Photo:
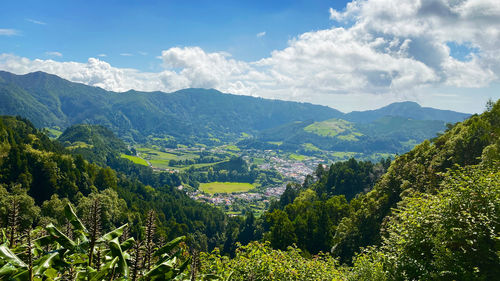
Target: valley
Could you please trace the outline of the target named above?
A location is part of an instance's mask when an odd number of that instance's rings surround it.
[[[353,158],[377,162],[382,159],[389,159],[408,151],[423,140],[435,137],[447,128],[448,124],[463,120],[468,114],[422,107],[412,102],[395,103],[379,109],[363,112],[343,113],[332,108],[305,103],[289,102],[232,95],[209,89],[186,89],[172,93],[128,91],[122,94],[67,81],[56,76],[38,72],[20,76],[0,71],[0,94],[6,102],[0,104],[0,114],[17,114],[31,118],[35,125],[45,128],[47,135],[62,142],[65,147],[74,153],[86,155],[86,159],[117,168],[123,164],[110,163],[110,158],[117,157],[151,169],[161,178],[163,172],[178,179],[177,186],[193,199],[215,205],[228,214],[238,215],[250,210],[260,214],[283,193],[288,183],[301,184],[320,164],[325,165]],[[219,187],[216,192],[203,193],[199,186],[215,182],[231,182],[254,185],[251,189],[243,190]],[[90,125],[86,127],[70,127],[81,123]]]
[[[190,116],[192,124],[178,123],[177,119],[166,119],[169,126],[131,127],[133,115],[121,115],[131,121],[128,125],[114,119],[125,110],[103,119],[103,115],[88,115],[78,124],[53,124],[35,115],[33,123],[24,117],[0,116],[0,191],[3,195],[0,211],[5,218],[8,210],[17,210],[17,202],[22,202],[22,225],[39,224],[37,231],[45,227],[57,244],[71,247],[77,243],[55,228],[54,223],[71,231],[68,220],[84,235],[90,235],[77,217],[100,213],[105,239],[114,237],[107,247],[130,250],[133,237],[119,244],[118,236],[127,235],[125,228],[138,240],[153,229],[161,239],[175,239],[154,250],[160,253],[173,245],[201,251],[200,259],[203,264],[217,264],[222,260],[236,263],[226,265],[231,269],[217,269],[215,273],[229,278],[234,267],[245,275],[255,269],[239,269],[241,257],[250,263],[272,256],[266,263],[283,269],[282,258],[287,259],[303,273],[308,263],[315,272],[328,268],[329,273],[340,276],[370,272],[376,264],[397,268],[391,261],[378,261],[377,256],[387,255],[403,261],[407,245],[402,235],[411,235],[409,244],[418,242],[421,231],[432,238],[434,229],[444,229],[440,225],[458,225],[454,220],[474,214],[474,220],[493,217],[487,210],[475,215],[474,210],[464,215],[462,202],[471,207],[486,199],[488,206],[498,206],[498,117],[500,103],[488,103],[486,112],[454,124],[456,118],[467,118],[465,114],[445,112],[408,102],[392,104],[374,111],[343,114],[313,105],[283,102],[271,105],[280,107],[281,117],[266,125],[266,111],[251,115],[205,116],[182,110],[176,112]],[[192,94],[202,102],[204,93],[220,101],[215,107],[203,109],[214,113],[234,96],[197,89]],[[44,99],[54,99],[64,105],[71,97],[63,97],[51,90]],[[486,230],[474,229],[475,233],[492,233],[492,223],[485,222]],[[222,120],[236,116],[241,119],[229,126]],[[26,93],[41,95],[46,89],[36,89],[26,89]],[[249,99],[257,106],[274,102],[258,99]],[[444,234],[439,234],[435,245],[442,247]],[[487,264],[481,266],[488,275],[495,275]],[[198,254],[186,254],[185,266]],[[53,114],[73,114],[60,107]],[[423,220],[438,227],[418,227]],[[295,108],[295,114],[283,114],[289,107]],[[372,246],[373,252],[358,252],[363,248]],[[318,109],[327,111],[324,116],[314,114]],[[122,253],[124,267],[130,263]],[[248,250],[257,256],[244,257]],[[448,202],[461,207],[449,209]],[[12,237],[18,234],[8,225]],[[371,259],[360,265],[357,259]],[[207,129],[201,133],[193,131],[202,127]],[[487,237],[486,245],[497,238]],[[39,78],[55,79],[38,73]],[[131,251],[136,255],[142,250],[136,248]],[[141,117],[134,121],[140,124],[145,120]],[[463,226],[465,232],[475,226]],[[444,120],[429,119],[440,115]],[[251,266],[261,270],[259,263]],[[462,243],[462,238],[450,237]],[[12,250],[22,255],[18,248]],[[157,93],[165,97],[171,94]]]
[[[18,0],[2,1],[0,27],[0,280],[19,281],[436,281],[500,280],[500,0],[456,0],[226,1],[52,1]]]

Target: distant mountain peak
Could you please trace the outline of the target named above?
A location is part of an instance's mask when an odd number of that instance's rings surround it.
[[[361,111],[356,111],[346,114],[346,120],[363,123],[368,123],[376,120],[382,117],[387,116],[403,117],[418,120],[439,120],[453,123],[462,121],[471,115],[469,114],[462,113],[449,110],[444,110],[427,107],[423,107],[416,102],[412,101],[405,101],[401,102],[396,102],[375,110]]]

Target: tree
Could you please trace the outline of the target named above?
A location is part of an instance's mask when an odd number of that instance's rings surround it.
[[[500,212],[500,174],[498,165],[495,170],[484,170],[476,166],[448,172],[440,187],[441,191],[436,194],[417,193],[404,199],[388,222],[382,246],[361,255],[357,260],[363,260],[373,264],[373,268],[378,268],[382,264],[389,274],[387,280],[493,280],[500,276],[500,247],[498,243],[500,236],[498,230],[500,226],[498,219]],[[356,262],[354,271],[365,270],[371,266]]]
[[[264,235],[264,239],[270,241],[272,246],[277,249],[285,249],[293,244],[297,242],[297,238],[295,234],[294,227],[292,223],[289,219],[287,215],[284,211],[278,209],[267,215],[266,220],[271,225],[270,232]]]

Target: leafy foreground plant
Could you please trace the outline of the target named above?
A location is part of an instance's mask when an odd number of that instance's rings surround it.
[[[4,232],[1,238],[0,253],[0,280],[97,280],[179,280],[188,275],[184,272],[190,262],[185,250],[186,249],[179,244],[185,240],[184,236],[175,239],[158,248],[151,255],[150,266],[147,270],[141,260],[143,250],[138,242],[133,238],[124,239],[123,235],[127,225],[119,227],[99,237],[96,236],[98,227],[95,220],[89,231],[76,215],[69,203],[65,208],[65,214],[70,226],[63,232],[52,224],[47,225],[44,229],[40,228],[26,233],[24,244],[12,247]],[[40,236],[32,241],[32,236]],[[132,268],[132,275],[129,269]]]
[[[487,280],[498,280],[500,272],[500,168],[497,164],[490,172],[486,167],[473,166],[447,172],[438,194],[428,194],[418,193],[404,199],[387,223],[385,236],[381,246],[369,248],[355,259],[349,280]]]
[[[342,280],[342,273],[339,269],[338,261],[326,253],[317,255],[312,258],[306,258],[301,255],[301,251],[294,246],[289,248],[285,251],[277,250],[273,250],[270,246],[270,242],[258,243],[260,242],[252,242],[245,246],[239,247],[236,251],[236,256],[232,259],[226,256],[221,256],[217,249],[210,253],[201,253],[200,258],[200,266],[201,280]]]

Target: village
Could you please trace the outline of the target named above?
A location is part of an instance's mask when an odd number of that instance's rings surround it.
[[[284,180],[280,185],[265,186],[245,192],[233,193],[219,193],[211,194],[205,193],[200,190],[196,190],[187,193],[190,197],[198,201],[209,203],[219,207],[231,216],[239,215],[248,210],[252,210],[254,213],[259,214],[268,207],[272,200],[278,200],[285,190],[287,185],[292,182],[301,184],[307,175],[312,174],[315,168],[324,161],[315,157],[305,157],[299,160],[290,158],[288,154],[280,154],[275,151],[267,150],[265,151],[251,150],[240,151],[246,161],[251,163],[255,159],[262,159],[262,163],[258,164],[259,169],[266,170],[277,170],[282,176]]]

